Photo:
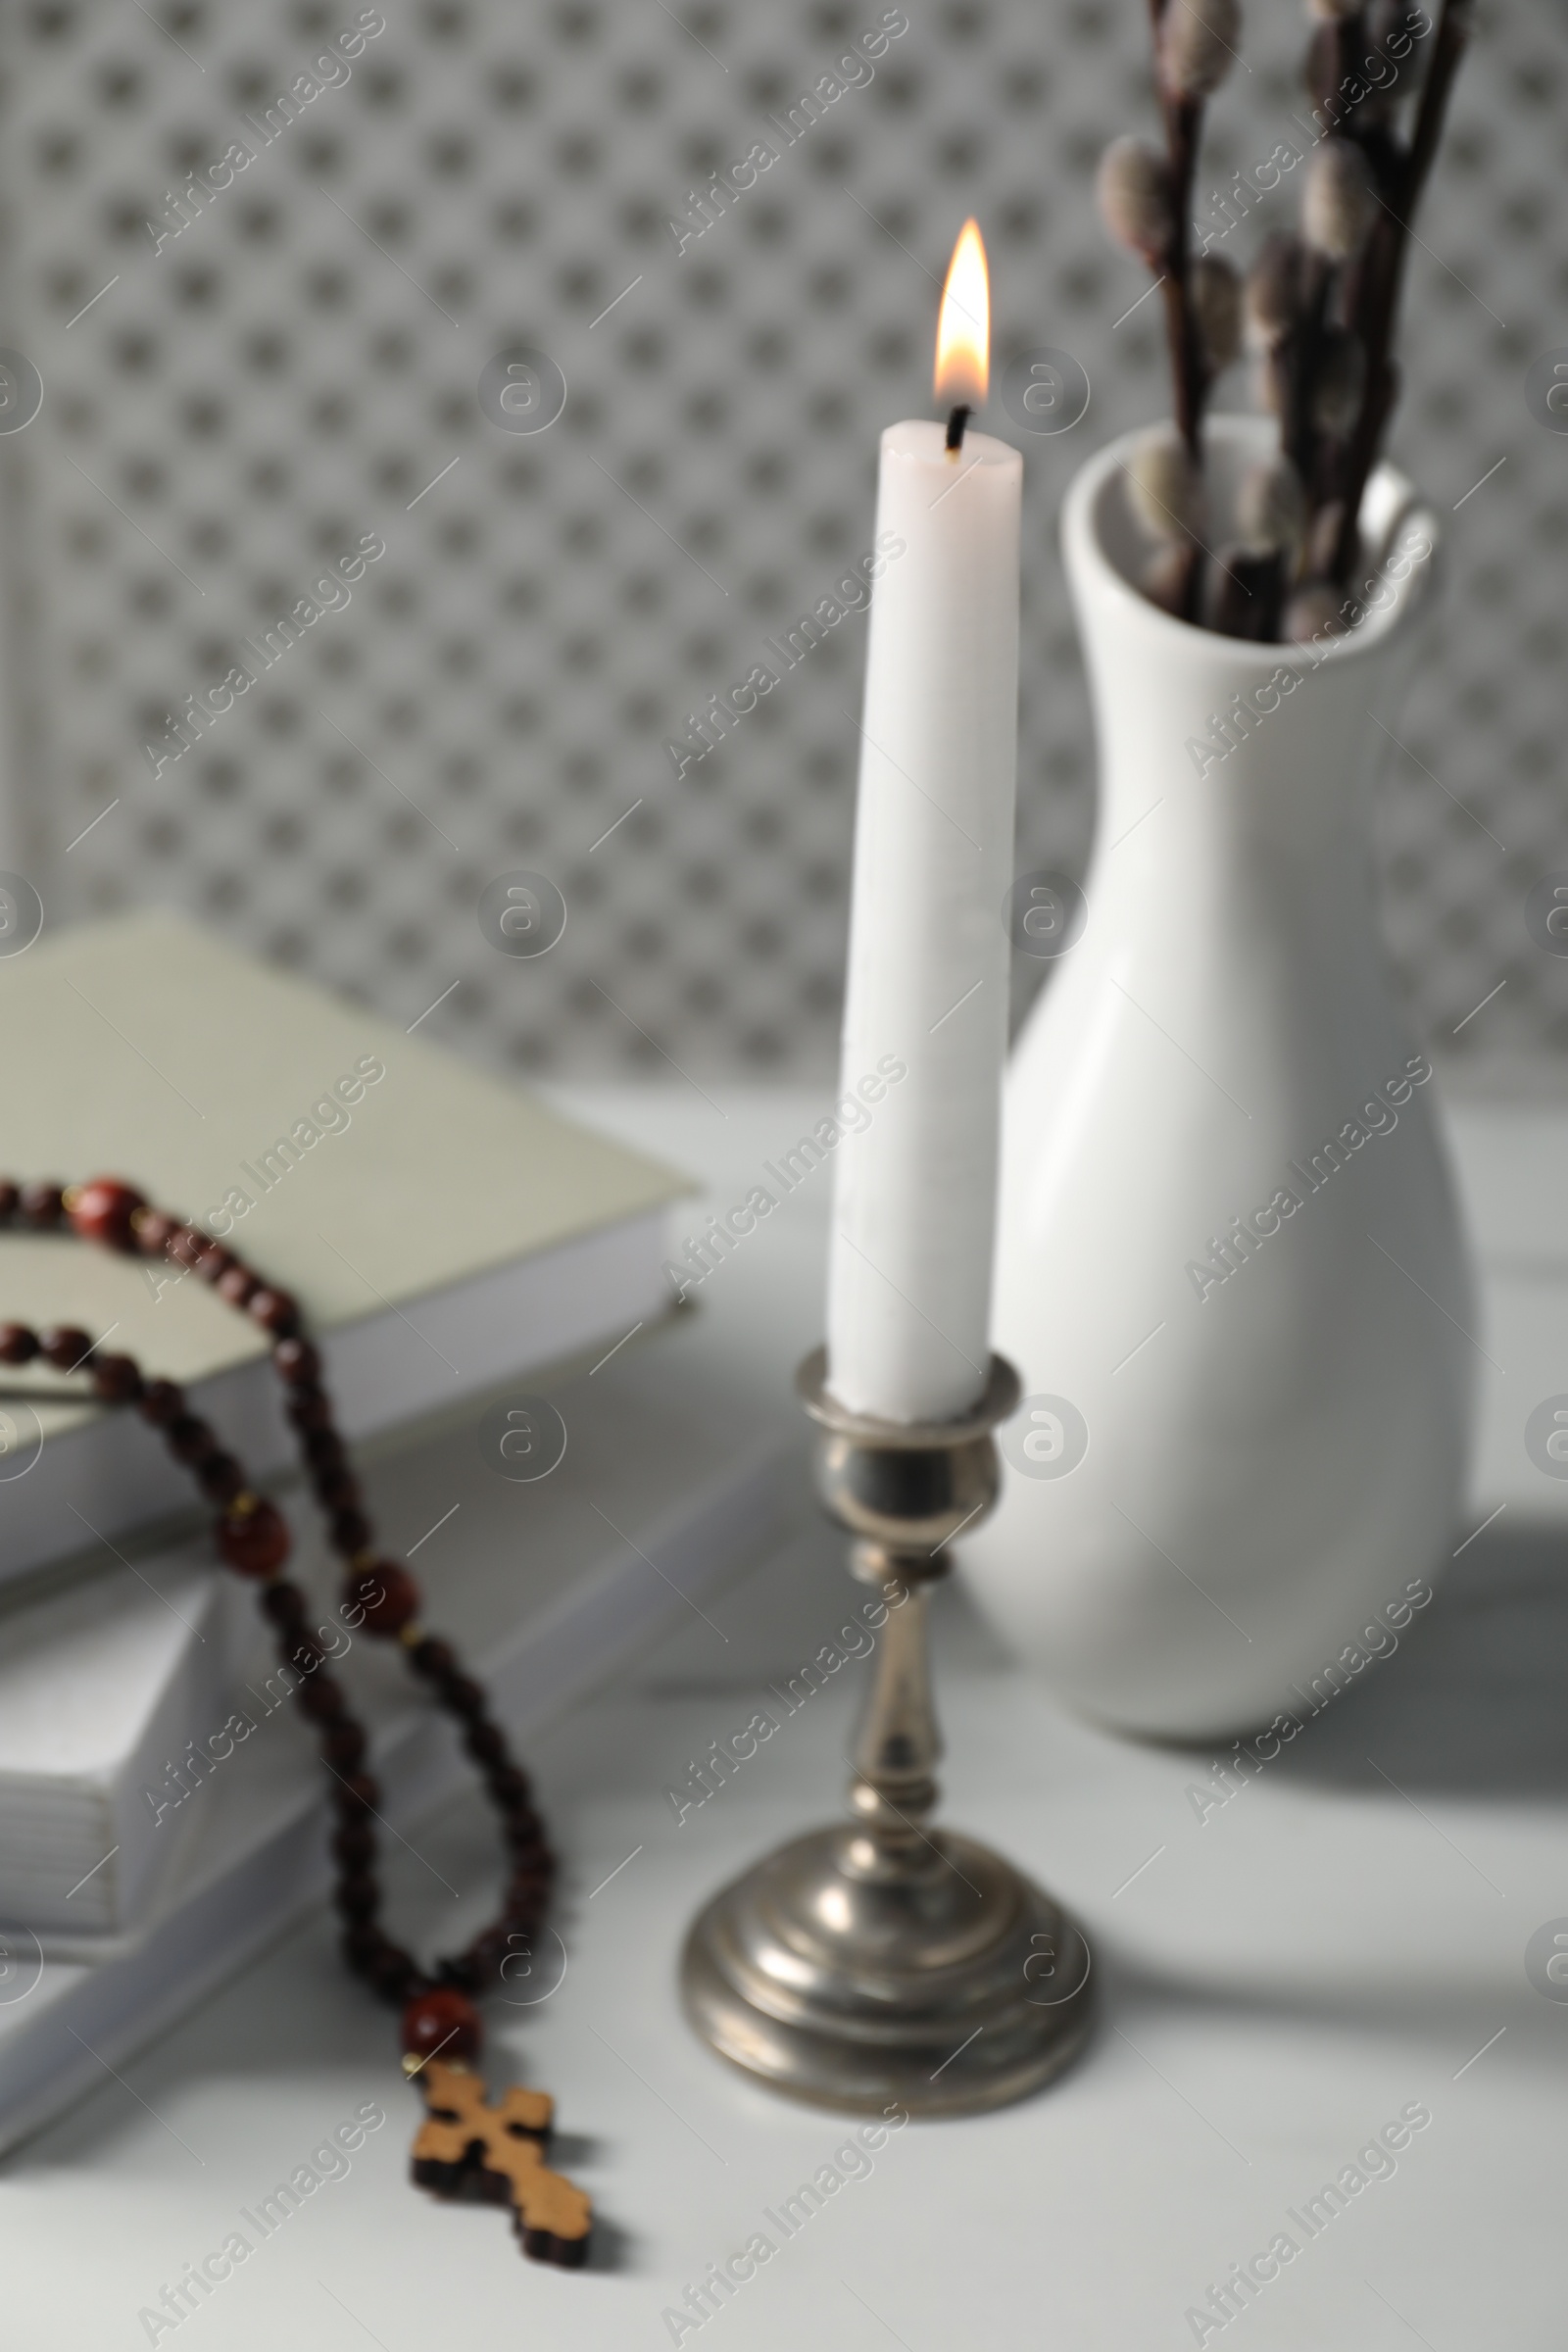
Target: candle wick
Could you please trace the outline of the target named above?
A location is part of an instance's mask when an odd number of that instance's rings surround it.
[[[966,427],[972,412],[968,404],[958,404],[951,411],[947,424],[946,447],[948,454],[956,456],[961,449]]]

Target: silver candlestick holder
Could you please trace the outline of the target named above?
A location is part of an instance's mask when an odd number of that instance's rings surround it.
[[[942,1752],[930,1689],[926,1613],[929,1589],[949,1571],[948,1543],[990,1510],[1000,1486],[994,1429],[1016,1409],[1020,1385],[1009,1363],[993,1355],[983,1397],[962,1420],[926,1424],[895,1424],[846,1411],[825,1390],[825,1350],[813,1351],[796,1377],[807,1411],[820,1426],[816,1485],[831,1515],[850,1533],[852,1573],[882,1592],[889,1608],[854,1760],[849,1822],[790,1841],[723,1889],[695,1920],[682,1956],[682,1994],[689,2020],[717,2052],[750,2075],[805,2101],[853,2112],[879,2112],[897,2100],[912,2115],[960,2115],[1003,2105],[1041,2086],[1071,2061],[1089,2033],[1091,1954],[1081,1931],[1050,1896],[984,1844],[927,1824],[939,1796],[932,1771]]]

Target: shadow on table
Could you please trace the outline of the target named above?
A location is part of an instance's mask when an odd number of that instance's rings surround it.
[[[1547,1530],[1498,1530],[1477,1540],[1446,1572],[1428,1607],[1402,1632],[1397,1651],[1371,1662],[1342,1690],[1328,1698],[1269,1770],[1285,1779],[1387,1792],[1389,1776],[1405,1791],[1562,1801],[1568,1787],[1568,1542]]]

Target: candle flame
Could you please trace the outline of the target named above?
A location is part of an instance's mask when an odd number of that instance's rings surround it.
[[[989,379],[990,332],[990,297],[985,250],[977,222],[971,218],[965,221],[954,249],[939,314],[934,380],[936,402],[943,409],[962,404],[977,407],[986,401]]]

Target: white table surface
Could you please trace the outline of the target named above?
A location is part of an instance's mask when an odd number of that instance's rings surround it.
[[[1047,2094],[990,2119],[906,2128],[716,2314],[678,2339],[755,2352],[1015,2347],[1148,2352],[1197,2341],[1186,2311],[1290,2223],[1287,2219],[1411,2101],[1433,2121],[1221,2334],[1251,2352],[1561,2350],[1565,2004],[1533,1990],[1523,1961],[1532,1932],[1568,1911],[1568,1569],[1558,1533],[1568,1493],[1531,1470],[1518,1437],[1528,1405],[1568,1385],[1568,1123],[1494,1114],[1458,1123],[1494,1281],[1485,1342],[1494,1360],[1474,1508],[1506,1511],[1462,1552],[1406,1641],[1226,1807],[1200,1823],[1187,1795],[1209,1756],[1125,1744],[1074,1724],[995,1650],[954,1590],[936,1619],[949,1819],[1002,1845],[1084,1917],[1099,1955],[1102,2021],[1086,2060]],[[518,2343],[545,2352],[624,2352],[670,2343],[684,2285],[737,2250],[845,2141],[849,2125],[770,2098],[711,2059],[682,2024],[673,1982],[683,1929],[706,1893],[778,1838],[837,1811],[861,1665],[810,1701],[708,1806],[677,1826],[665,1788],[838,1628],[852,1594],[831,1531],[814,1523],[803,1489],[800,1532],[615,1688],[533,1743],[529,1760],[568,1873],[557,1920],[567,1964],[543,1963],[538,2003],[491,2011],[490,2069],[556,2091],[562,2164],[593,2191],[602,2218],[600,2266],[573,2277],[522,2261],[503,2212],[441,2206],[406,2184],[419,2103],[398,2078],[394,2025],[340,1973],[325,1918],[311,1921],[0,2168],[0,2344],[6,2352],[111,2352],[151,2340],[138,2315],[367,2100],[388,2122],[163,2342],[233,2352],[416,2352]],[[775,1371],[782,1415],[794,1360],[818,1334],[825,1182],[798,1193],[705,1287],[707,1309]],[[703,1171],[725,1203],[805,1125],[804,1097],[677,1091],[599,1096],[598,1115]],[[397,1928],[456,1940],[482,1906],[491,1850],[480,1809],[466,1800],[427,1824],[388,1868]]]

